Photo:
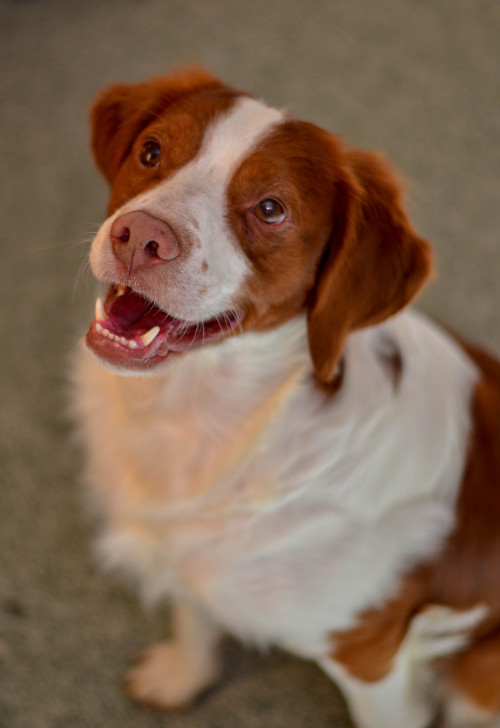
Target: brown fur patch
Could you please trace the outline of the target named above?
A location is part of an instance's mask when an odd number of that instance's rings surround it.
[[[380,321],[402,308],[414,297],[431,272],[431,249],[412,229],[402,206],[400,188],[388,166],[376,155],[347,148],[335,137],[311,124],[291,119],[280,125],[238,169],[231,182],[228,195],[231,222],[253,267],[254,274],[247,283],[245,305],[249,309],[244,326],[260,330],[276,326],[302,310],[309,309],[309,344],[317,376],[325,383],[331,382],[346,336],[354,329]],[[288,224],[280,226],[262,226],[251,213],[253,206],[266,197],[276,198],[287,211]]]
[[[351,331],[380,322],[403,308],[415,297],[431,274],[432,260],[430,245],[415,233],[403,208],[401,188],[385,162],[376,154],[349,149],[344,158],[343,174],[338,176],[336,184],[336,215],[330,243],[315,290],[314,300],[309,312],[309,344],[313,361],[319,377],[326,381],[330,379],[345,339]]]
[[[412,619],[422,608],[426,600],[429,571],[429,567],[424,565],[415,569],[403,579],[398,593],[382,606],[370,609],[361,615],[355,627],[342,633],[333,635],[334,648],[332,658],[341,663],[347,668],[350,674],[366,682],[376,682],[382,679],[391,671],[394,658],[405,636]]]
[[[113,86],[101,94],[92,108],[92,146],[97,165],[112,185],[112,192],[107,214],[135,196],[154,186],[191,160],[199,150],[207,126],[214,117],[228,109],[240,93],[224,85],[214,77],[202,70],[195,68],[138,84]],[[161,161],[158,167],[148,168],[141,165],[138,157],[144,141],[157,140],[162,148]]]
[[[186,97],[199,90],[221,86],[221,82],[201,68],[191,68],[165,77],[158,77],[142,83],[132,84],[115,84],[101,93],[91,109],[92,148],[97,165],[109,182],[112,182],[122,162],[129,152],[132,142],[143,129],[166,109]]]
[[[335,173],[327,158],[328,148],[323,138],[324,134],[313,125],[288,119],[258,145],[257,149],[245,159],[231,180],[228,191],[229,218],[253,270],[243,295],[243,305],[247,312],[244,326],[249,329],[265,330],[284,322],[305,308],[308,295],[314,286],[317,268],[331,231],[334,192],[332,178]],[[277,199],[286,210],[287,224],[275,226],[260,222],[252,212],[259,201],[269,197]]]

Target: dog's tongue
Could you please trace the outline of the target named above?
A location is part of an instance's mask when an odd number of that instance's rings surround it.
[[[138,294],[129,289],[121,295],[110,293],[106,302],[105,306],[107,314],[113,321],[114,326],[118,329],[124,331],[133,328],[145,328],[146,330],[165,322],[168,317],[166,313],[162,311],[149,301]]]
[[[105,305],[106,311],[113,323],[114,328],[121,333],[133,330],[141,330],[147,331],[156,326],[165,326],[171,317],[145,298],[128,288],[127,291],[118,296],[115,292],[110,292]]]

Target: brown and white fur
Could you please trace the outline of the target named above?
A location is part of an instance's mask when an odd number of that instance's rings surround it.
[[[317,662],[342,688],[358,728],[426,728],[438,714],[449,728],[500,726],[500,365],[489,355],[460,342],[417,313],[404,309],[432,272],[430,247],[412,228],[403,209],[398,183],[381,157],[349,147],[329,133],[229,87],[201,69],[190,70],[140,84],[114,86],[102,94],[93,108],[93,149],[97,163],[112,187],[109,215],[94,239],[90,258],[94,275],[109,288],[104,303],[100,299],[78,364],[76,397],[88,453],[92,501],[102,520],[96,549],[103,565],[134,579],[145,601],[172,600],[174,629],[172,640],[154,646],[128,675],[128,690],[137,700],[167,708],[187,703],[218,678],[217,641],[224,630],[258,645],[273,644]]]

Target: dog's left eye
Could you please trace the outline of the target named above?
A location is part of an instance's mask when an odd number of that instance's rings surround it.
[[[286,219],[286,214],[281,204],[276,200],[271,198],[267,198],[258,203],[255,209],[255,215],[262,221],[268,224],[278,224]]]
[[[139,159],[142,165],[148,167],[153,167],[158,166],[160,162],[161,152],[161,148],[159,144],[155,141],[147,141],[143,146],[139,155]]]

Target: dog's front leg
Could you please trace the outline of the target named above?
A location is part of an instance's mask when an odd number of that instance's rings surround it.
[[[173,635],[170,640],[158,643],[141,655],[137,664],[129,671],[125,683],[125,689],[132,698],[153,707],[163,709],[173,709],[185,706],[216,681],[220,671],[217,649],[220,632],[208,616],[196,607],[186,602],[177,602],[173,609]]]

